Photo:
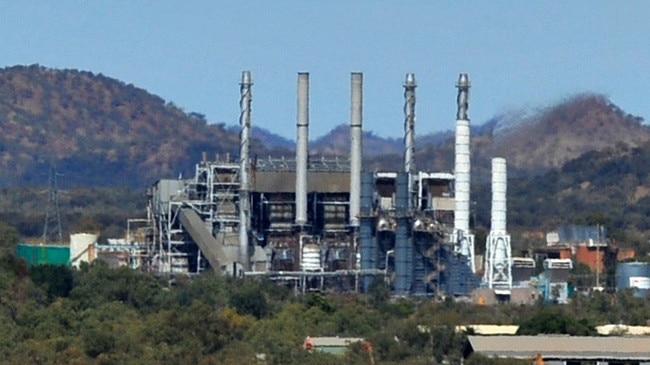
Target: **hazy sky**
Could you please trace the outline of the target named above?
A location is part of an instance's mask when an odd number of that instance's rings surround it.
[[[163,1],[61,1],[6,1],[0,1],[0,66],[39,64],[50,68],[87,70],[131,83],[178,105],[188,112],[204,113],[210,122],[237,124],[239,115],[239,83],[243,69],[253,72],[253,123],[286,137],[295,138],[297,72],[310,71],[310,137],[321,136],[338,124],[349,123],[350,71],[364,72],[364,128],[382,136],[400,137],[403,133],[403,85],[406,73],[415,73],[417,83],[416,134],[453,129],[455,116],[456,90],[454,86],[460,72],[468,72],[472,84],[469,113],[472,122],[480,124],[500,112],[527,106],[540,107],[586,90],[605,94],[625,111],[650,120],[650,1],[358,1],[344,0],[302,1]]]

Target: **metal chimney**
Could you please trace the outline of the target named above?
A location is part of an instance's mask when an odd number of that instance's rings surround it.
[[[241,111],[240,118],[241,133],[240,136],[240,180],[239,203],[239,216],[240,220],[239,231],[239,260],[245,271],[250,270],[250,258],[248,236],[250,217],[250,200],[249,192],[250,188],[249,167],[249,158],[251,127],[251,86],[253,85],[250,71],[243,71],[240,86],[240,95],[241,93],[240,106]]]
[[[507,181],[506,160],[503,158],[492,158],[492,196],[491,219],[491,233],[500,234],[506,234],[506,197]]]
[[[511,240],[509,235],[506,230],[506,199],[507,181],[506,160],[502,158],[492,158],[492,193],[491,230],[487,238],[485,258],[485,271],[483,280],[489,288],[494,289],[496,294],[503,295],[510,295],[512,286],[511,257]]]
[[[415,154],[415,93],[416,85],[414,73],[408,73],[406,76],[406,80],[404,86],[404,100],[405,98],[404,111],[405,118],[404,125],[404,141],[405,145],[404,160],[404,171],[409,174],[409,179],[411,179],[415,170],[414,156]]]
[[[456,86],[458,90],[457,102],[458,108],[457,112],[455,150],[455,214],[454,218],[455,238],[457,249],[461,254],[467,256],[472,272],[475,272],[474,257],[474,237],[470,232],[469,228],[470,206],[470,123],[467,116],[468,104],[468,97],[470,85],[467,74],[460,74],[458,82]]]
[[[296,209],[296,214],[295,221],[296,225],[302,227],[307,224],[307,177],[308,143],[309,105],[309,73],[303,72],[298,74],[297,95],[297,129],[296,162],[296,187],[295,191]]]
[[[351,111],[350,134],[351,141],[350,162],[350,226],[354,228],[359,227],[360,195],[361,185],[360,180],[362,164],[362,120],[363,96],[362,92],[363,80],[363,73],[355,72],[351,74]]]

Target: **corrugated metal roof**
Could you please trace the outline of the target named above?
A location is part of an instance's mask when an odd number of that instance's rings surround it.
[[[586,337],[554,335],[534,336],[468,336],[469,343],[473,351],[482,355],[490,357],[504,357],[534,359],[537,354],[541,354],[545,360],[569,360],[573,359],[592,360],[621,360],[650,361],[650,337]]]

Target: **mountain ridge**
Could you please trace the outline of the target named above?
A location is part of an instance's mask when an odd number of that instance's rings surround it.
[[[222,124],[209,124],[201,113],[187,113],[172,103],[137,87],[103,75],[74,70],[55,70],[34,65],[0,68],[0,185],[5,196],[1,202],[3,218],[32,235],[42,233],[42,196],[16,199],[15,190],[22,190],[20,197],[30,196],[26,189],[31,186],[40,191],[48,184],[47,171],[52,164],[60,174],[59,188],[89,187],[101,192],[92,198],[76,197],[68,219],[73,222],[81,214],[94,214],[103,227],[116,227],[118,222],[107,218],[107,210],[118,219],[141,214],[122,207],[105,207],[126,196],[128,189],[142,191],[157,179],[194,175],[195,164],[204,156],[237,156],[239,151],[239,127]],[[619,232],[630,227],[639,252],[643,252],[644,232],[650,232],[646,217],[650,209],[650,170],[644,162],[650,154],[650,131],[641,118],[627,114],[603,95],[588,93],[574,96],[544,108],[501,113],[481,124],[473,123],[471,143],[472,197],[477,203],[476,229],[489,227],[491,157],[505,157],[508,164],[509,211],[513,212],[512,232],[535,228],[548,228],[561,222],[583,223],[597,221]],[[415,162],[417,170],[454,172],[454,131],[447,131],[417,137]],[[369,131],[364,131],[364,168],[375,171],[398,170],[403,166],[402,138],[382,138]],[[252,156],[293,157],[295,142],[253,126]],[[310,155],[327,154],[347,156],[349,145],[348,125],[340,125],[326,135],[310,142]],[[87,200],[93,201],[93,213],[78,204]],[[111,203],[103,195],[114,194]],[[110,194],[105,188],[117,191]]]
[[[158,179],[192,174],[195,164],[205,152],[209,156],[237,156],[239,146],[239,127],[222,124],[209,124],[199,112],[187,113],[172,103],[135,86],[100,74],[74,70],[56,70],[37,65],[0,68],[0,169],[13,172],[0,177],[0,185],[45,183],[46,179],[36,177],[44,174],[50,164],[72,177],[80,185],[110,186],[117,183],[132,187],[144,186]],[[489,159],[494,156],[505,157],[514,174],[543,173],[592,150],[600,150],[621,144],[632,148],[650,140],[650,131],[641,118],[627,114],[602,95],[588,93],[576,95],[558,104],[537,110],[503,113],[472,127],[472,167],[479,177],[488,175]],[[418,136],[416,140],[416,164],[419,169],[431,171],[453,171],[453,130]],[[364,162],[367,170],[395,170],[403,163],[403,138],[384,138],[366,130],[363,135]],[[290,157],[295,147],[295,142],[253,125],[252,154],[259,156],[272,155]],[[346,156],[349,152],[349,131],[347,125],[339,125],[325,135],[310,142],[310,155],[329,155]]]

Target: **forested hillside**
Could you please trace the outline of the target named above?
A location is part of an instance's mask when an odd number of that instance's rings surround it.
[[[0,70],[0,170],[13,172],[0,175],[0,185],[8,186],[16,184],[46,184],[48,167],[52,165],[66,177],[59,182],[64,186],[124,186],[141,188],[159,178],[176,176],[180,173],[189,173],[203,151],[213,155],[217,153],[234,153],[238,145],[236,134],[226,132],[223,125],[209,125],[200,113],[186,113],[175,105],[136,87],[99,74],[74,70],[54,70],[34,65],[28,67],[18,66]]]

